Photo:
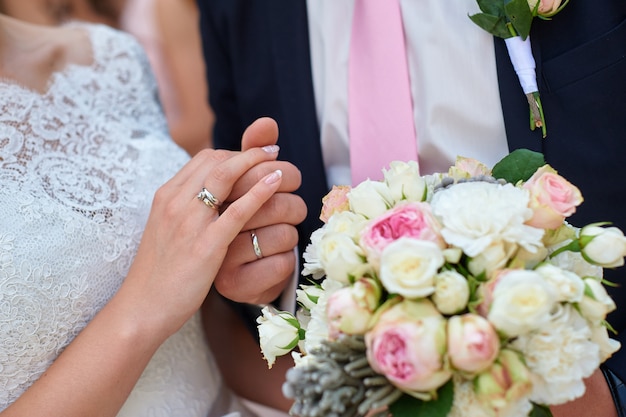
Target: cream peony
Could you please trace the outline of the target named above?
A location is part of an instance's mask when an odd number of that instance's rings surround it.
[[[591,375],[600,364],[600,354],[598,345],[590,340],[592,333],[587,323],[574,308],[567,304],[558,309],[551,320],[543,325],[540,330],[518,337],[512,346],[523,353],[527,365],[533,374],[533,391],[530,398],[535,402],[543,404],[561,404],[579,397],[584,393],[584,384],[583,379]]]
[[[454,185],[448,188],[435,193],[431,202],[433,214],[439,219],[443,226],[442,234],[448,244],[462,248],[468,256],[473,257],[477,256],[492,244],[500,242],[508,242],[515,243],[532,252],[542,245],[541,241],[544,231],[524,224],[532,215],[532,210],[528,208],[529,196],[527,191],[517,188],[510,184],[503,185],[484,182],[468,182]]]

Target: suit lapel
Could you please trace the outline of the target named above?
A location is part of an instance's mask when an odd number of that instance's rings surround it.
[[[271,50],[274,76],[276,81],[280,104],[279,119],[281,157],[295,163],[301,171],[303,182],[298,192],[307,202],[316,202],[321,206],[321,198],[328,191],[323,163],[313,87],[311,64],[306,0],[272,0],[267,2],[267,18],[269,23]],[[320,211],[312,207],[304,224],[304,233],[309,234],[320,225],[318,217]]]

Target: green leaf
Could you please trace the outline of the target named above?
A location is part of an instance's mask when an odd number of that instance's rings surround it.
[[[488,15],[499,16],[505,16],[504,7],[504,3],[500,0],[477,0],[477,3],[481,11]]]
[[[388,407],[393,417],[413,417],[417,416],[438,417],[447,417],[452,407],[454,395],[454,388],[452,379],[437,391],[437,399],[429,401],[423,401],[406,394]]]
[[[469,16],[472,21],[484,30],[493,35],[502,38],[508,38],[512,36],[509,31],[506,25],[506,19],[502,16],[498,16],[482,13],[471,15]]]
[[[529,36],[533,15],[527,0],[510,0],[504,7],[506,17],[513,26],[518,35],[525,39]]]
[[[543,405],[534,404],[533,402],[533,408],[530,414],[529,413],[529,417],[553,417],[553,415],[548,407],[547,407]]]
[[[511,183],[515,184],[519,181],[526,181],[533,175],[536,170],[545,164],[545,160],[543,154],[525,149],[519,149],[512,152],[496,164],[492,170],[492,175],[498,179],[502,178]]]

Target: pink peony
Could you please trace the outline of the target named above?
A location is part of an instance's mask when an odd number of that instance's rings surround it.
[[[446,323],[444,318],[436,309],[431,302],[426,300],[414,301],[404,300],[383,312],[372,330],[366,334],[367,356],[370,364],[374,370],[386,376],[390,382],[404,392],[429,392],[435,390],[448,381],[451,376],[451,371],[444,366],[444,357],[446,346]]]
[[[565,218],[572,215],[576,211],[576,207],[582,203],[583,199],[581,194],[578,188],[559,175],[550,165],[545,165],[536,171],[533,176],[522,186],[530,192],[530,201],[529,205],[533,212],[533,217],[525,223],[534,227],[546,229],[555,229],[561,226]]]
[[[375,258],[379,258],[383,250],[391,243],[403,237],[414,238],[414,239],[430,241],[436,244],[441,248],[445,248],[445,243],[440,234],[440,225],[431,212],[430,205],[426,203],[418,202],[411,202],[398,205],[373,221],[363,230],[361,240],[361,246],[364,247],[369,255]]]

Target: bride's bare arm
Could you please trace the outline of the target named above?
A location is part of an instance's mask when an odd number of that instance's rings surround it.
[[[231,152],[207,150],[201,152],[156,193],[148,222],[137,254],[125,281],[116,294],[37,381],[14,403],[5,410],[0,416],[35,416],[64,417],[115,416],[155,351],[165,339],[175,332],[198,310],[210,288],[230,243],[249,219],[278,188],[282,179],[280,171],[271,172],[219,215],[217,210],[207,206],[195,197],[204,186],[218,199],[226,199],[235,181],[253,166],[276,158],[278,148],[270,146],[236,154]]]

